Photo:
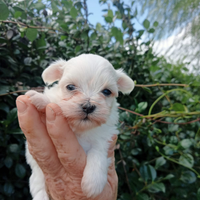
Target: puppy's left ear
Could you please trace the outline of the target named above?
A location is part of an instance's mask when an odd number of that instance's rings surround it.
[[[119,70],[116,70],[118,78],[117,82],[118,88],[118,90],[122,92],[124,94],[128,94],[133,90],[135,85],[133,80],[124,72],[123,71],[122,69],[117,69]]]
[[[42,76],[44,83],[52,83],[58,80],[60,80],[63,74],[64,66],[67,62],[64,60],[60,59],[54,62],[48,67],[43,71]]]

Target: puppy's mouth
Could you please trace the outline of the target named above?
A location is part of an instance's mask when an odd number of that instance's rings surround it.
[[[86,116],[83,120],[83,121],[87,121],[91,119],[88,118],[88,115],[86,115]]]

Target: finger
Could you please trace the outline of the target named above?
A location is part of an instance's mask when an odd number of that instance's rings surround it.
[[[75,135],[69,126],[67,120],[62,114],[62,112],[59,106],[55,104],[52,103],[47,105],[46,111],[47,123],[46,121],[48,132],[53,142],[58,154],[58,156],[61,162],[65,169],[68,173],[78,177],[82,177],[84,168],[85,168],[86,162],[86,155],[83,149],[78,142],[78,141]]]
[[[108,158],[111,158],[114,154],[115,146],[118,138],[117,135],[113,135],[112,138],[111,142],[110,140],[109,142],[110,146],[109,144],[108,154]]]
[[[109,177],[108,175],[108,182],[110,177],[111,177],[111,181],[113,179],[115,180],[117,177],[115,167],[115,161],[114,152],[116,143],[118,138],[117,135],[113,135],[112,138],[112,139],[113,140],[109,141],[110,145],[108,151],[108,158],[112,159],[111,160],[110,167],[109,165],[108,172]]]
[[[27,139],[29,147],[30,152],[37,162],[42,170],[46,173],[50,173],[57,172],[61,166],[60,162],[57,156],[55,149],[51,140],[49,136],[48,135],[45,124],[43,123],[37,110],[29,101],[28,97],[26,96],[19,96],[16,101],[17,106],[18,110],[18,114],[19,124],[21,128]]]

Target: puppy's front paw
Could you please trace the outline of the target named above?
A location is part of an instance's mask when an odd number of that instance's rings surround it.
[[[46,107],[48,103],[50,103],[49,99],[43,94],[33,90],[28,91],[25,95],[27,95],[29,98],[32,104],[39,110],[44,110]]]
[[[35,195],[37,196],[34,196],[33,200],[49,200],[49,198],[46,192],[47,191],[42,190],[40,191]]]
[[[107,181],[107,174],[97,173],[99,172],[93,173],[85,168],[84,174],[82,180],[81,185],[83,193],[89,198],[90,197],[95,197],[100,194],[103,190],[105,185],[106,185]]]

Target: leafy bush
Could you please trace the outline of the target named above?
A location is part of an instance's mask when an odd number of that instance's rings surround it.
[[[116,168],[119,178],[118,200],[124,200],[135,199],[139,200],[158,199],[200,199],[200,157],[199,153],[200,143],[200,76],[188,74],[187,68],[183,65],[174,66],[161,57],[156,56],[153,52],[150,41],[141,42],[142,34],[153,34],[159,22],[150,22],[146,19],[143,24],[144,30],[135,30],[132,22],[136,17],[137,13],[132,8],[117,0],[112,1],[116,11],[109,8],[105,10],[104,18],[106,23],[103,27],[99,22],[95,27],[88,21],[88,14],[86,1],[69,1],[62,0],[48,1],[44,4],[40,1],[4,1],[0,0],[0,78],[0,123],[0,150],[1,154],[0,171],[0,199],[31,199],[28,187],[28,178],[30,174],[30,170],[25,161],[24,154],[24,143],[25,139],[18,125],[15,104],[16,97],[32,87],[42,92],[43,83],[40,76],[43,70],[54,60],[61,57],[67,60],[72,57],[85,53],[92,53],[100,55],[108,59],[115,68],[123,68],[137,83],[135,90],[128,96],[119,96],[118,100],[121,104],[119,128],[121,133],[119,137],[116,152]],[[122,21],[122,29],[116,27],[114,23],[116,19]],[[100,0],[101,3],[107,3],[107,0]]]

